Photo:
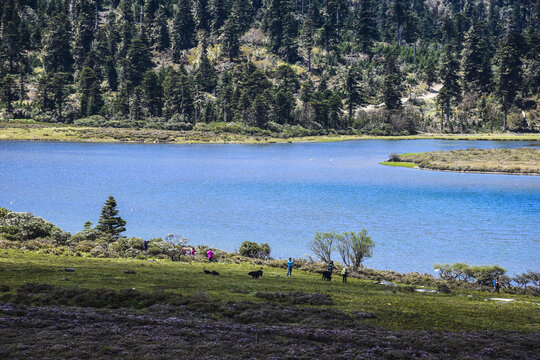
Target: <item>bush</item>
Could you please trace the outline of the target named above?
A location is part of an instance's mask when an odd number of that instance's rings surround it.
[[[85,126],[94,127],[98,127],[105,126],[105,125],[107,121],[103,116],[97,115],[92,115],[92,116],[85,118],[79,119],[74,121],[74,125]]]
[[[239,251],[240,255],[247,257],[253,258],[257,258],[262,259],[269,258],[271,250],[269,245],[266,243],[260,244],[260,245],[254,242],[244,241],[241,245]]]
[[[10,212],[6,213],[4,212],[4,216],[0,218],[0,234],[4,236],[7,240],[18,241],[25,241],[40,238],[45,238],[50,237],[56,244],[64,245],[71,235],[68,233],[64,232],[53,224],[40,217],[38,217],[26,212]]]
[[[489,266],[470,266],[464,263],[456,263],[454,264],[447,264],[441,265],[435,264],[433,268],[439,269],[439,276],[445,280],[461,280],[469,282],[474,282],[483,286],[491,286],[492,280],[505,274],[506,270],[498,266],[493,265]]]

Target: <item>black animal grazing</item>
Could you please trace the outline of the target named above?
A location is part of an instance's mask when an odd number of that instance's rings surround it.
[[[252,276],[253,279],[262,278],[263,274],[263,271],[261,270],[257,270],[259,271],[253,271],[248,273],[248,275]]]
[[[206,274],[217,276],[221,275],[216,271],[209,271],[205,269],[204,272]]]
[[[322,279],[324,280],[331,281],[331,277],[332,275],[329,271],[326,271],[322,272]]]

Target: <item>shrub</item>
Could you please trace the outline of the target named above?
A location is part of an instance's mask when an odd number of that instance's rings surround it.
[[[270,257],[271,247],[266,243],[260,244],[260,245],[254,242],[244,241],[241,246],[239,250],[240,255],[247,257],[254,258],[264,259]]]
[[[64,232],[53,224],[40,217],[38,217],[26,212],[6,212],[0,219],[0,234],[9,240],[20,241],[25,241],[40,238],[44,238],[51,237],[56,243],[61,245],[65,244],[70,235],[69,233]]]
[[[89,117],[76,120],[74,122],[75,125],[83,126],[96,127],[100,127],[105,125],[107,121],[103,116],[97,115],[93,115]]]
[[[506,270],[498,266],[493,265],[489,266],[470,266],[464,263],[457,263],[453,264],[447,264],[441,265],[435,264],[434,267],[439,270],[439,275],[442,279],[449,280],[462,280],[476,283],[483,286],[491,286],[491,282],[496,278],[505,274]]]

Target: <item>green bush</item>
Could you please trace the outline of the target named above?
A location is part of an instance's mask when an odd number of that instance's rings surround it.
[[[14,241],[25,241],[40,238],[45,238],[50,237],[56,244],[64,245],[71,235],[68,233],[64,232],[53,224],[40,217],[38,217],[26,212],[9,212],[0,218],[0,234],[4,236],[6,239]]]
[[[98,127],[105,126],[105,125],[107,121],[103,116],[97,115],[92,115],[92,116],[85,118],[79,119],[74,121],[74,124],[77,125],[81,126]]]
[[[271,251],[270,246],[266,243],[260,244],[260,245],[254,242],[248,241],[244,241],[241,245],[239,251],[240,255],[247,257],[254,258],[264,259],[270,257],[270,253]]]

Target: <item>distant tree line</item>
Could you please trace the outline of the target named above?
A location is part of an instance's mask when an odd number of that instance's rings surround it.
[[[0,104],[4,118],[33,118],[41,121],[69,123],[94,116],[97,126],[106,126],[109,120],[124,126],[156,126],[188,130],[198,123],[234,122],[278,132],[285,126],[295,126],[316,131],[361,131],[384,134],[397,132],[502,130],[535,131],[540,129],[538,98],[540,81],[540,7],[537,1],[497,0],[444,0],[440,1],[368,0],[167,0],[4,0],[0,7]],[[429,111],[424,102],[409,94],[422,83],[429,87],[441,82],[436,111]],[[385,104],[380,109],[368,111],[369,105]]]

